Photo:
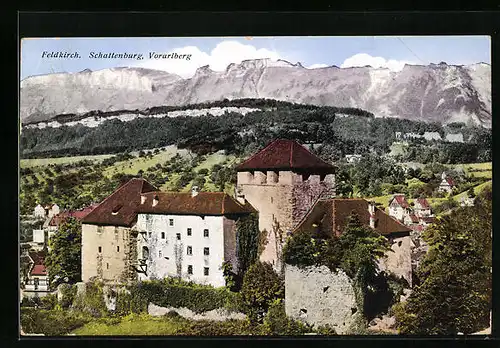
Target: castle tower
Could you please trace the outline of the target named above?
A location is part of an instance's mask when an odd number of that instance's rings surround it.
[[[287,236],[300,221],[319,198],[330,198],[335,196],[335,186],[334,167],[319,158],[297,142],[290,140],[275,140],[262,150],[251,157],[237,167],[237,196],[239,200],[247,200],[259,213],[259,230],[267,232],[267,243],[260,259],[271,263],[278,269],[280,264],[281,249]]]

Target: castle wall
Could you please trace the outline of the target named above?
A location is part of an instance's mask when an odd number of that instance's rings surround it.
[[[286,265],[285,270],[285,309],[287,316],[307,323],[315,326],[326,325],[332,325],[338,334],[343,334],[348,333],[358,314],[354,288],[351,280],[343,271],[331,272],[326,266],[316,267],[307,267],[303,269],[290,265]]]
[[[392,239],[389,239],[391,243],[391,250],[386,253],[386,258],[380,258],[378,262],[380,271],[388,271],[395,274],[397,276],[405,279],[411,287],[412,285],[412,258],[411,258],[413,243],[410,236],[405,236]]]

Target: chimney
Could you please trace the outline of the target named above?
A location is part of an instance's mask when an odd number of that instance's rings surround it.
[[[153,199],[152,205],[153,207],[157,205],[159,201],[158,197],[156,194]]]
[[[141,195],[141,204],[144,204],[146,200],[146,196],[145,195]]]
[[[199,187],[197,186],[192,186],[191,191],[191,196],[194,197],[198,195],[199,191]]]
[[[370,227],[374,229],[375,227],[375,220],[376,222],[375,215],[375,203],[373,202],[369,202],[368,209],[370,216]]]

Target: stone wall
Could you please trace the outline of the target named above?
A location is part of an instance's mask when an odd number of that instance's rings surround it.
[[[412,253],[413,243],[410,236],[406,236],[402,237],[389,239],[391,246],[391,251],[385,253],[387,257],[379,259],[378,265],[381,271],[387,271],[392,273],[398,277],[404,278],[408,283],[411,288],[412,284]]]
[[[332,272],[325,266],[317,267],[308,267],[303,269],[290,265],[286,265],[285,270],[285,308],[287,316],[307,323],[315,326],[326,325],[330,325],[335,329],[338,334],[342,334],[349,333],[350,329],[359,315],[355,297],[355,293],[351,279],[342,271]]]
[[[231,312],[225,309],[221,308],[209,311],[203,313],[197,314],[190,310],[186,308],[165,307],[161,307],[156,305],[152,303],[149,303],[148,308],[148,314],[154,316],[162,316],[170,312],[177,312],[181,316],[188,319],[197,320],[205,320],[222,321],[234,319],[237,320],[246,320],[246,315],[242,313],[236,312]]]

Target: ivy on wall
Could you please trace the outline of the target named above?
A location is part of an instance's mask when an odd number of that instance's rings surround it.
[[[243,275],[250,266],[258,259],[260,250],[261,239],[261,235],[258,224],[258,218],[256,214],[251,214],[237,219],[236,225],[237,247],[238,269],[238,274]]]

